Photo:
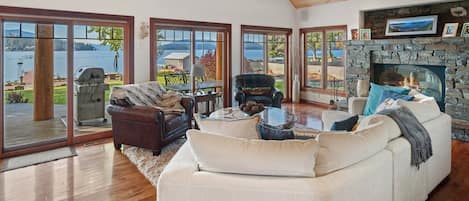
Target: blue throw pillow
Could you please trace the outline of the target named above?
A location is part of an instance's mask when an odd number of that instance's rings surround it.
[[[332,131],[352,131],[353,128],[357,122],[360,116],[356,115],[341,121],[335,121],[332,125],[330,129]]]
[[[399,87],[395,87],[378,85],[373,83],[369,83],[371,84],[371,88],[368,99],[365,106],[363,113],[366,116],[374,114],[376,109],[380,103],[380,99],[382,94],[383,94],[383,91],[387,90],[395,92],[400,94],[405,95],[409,93],[410,89],[403,88]]]
[[[396,100],[399,99],[407,101],[411,101],[415,98],[413,96],[405,95],[392,91],[388,90],[384,90],[382,94],[378,105],[384,102],[388,98]]]

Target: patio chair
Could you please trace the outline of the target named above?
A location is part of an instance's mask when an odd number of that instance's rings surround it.
[[[183,84],[187,84],[188,82],[187,73],[183,72],[179,73],[173,73],[165,74],[164,77],[165,81],[165,85],[172,85]]]

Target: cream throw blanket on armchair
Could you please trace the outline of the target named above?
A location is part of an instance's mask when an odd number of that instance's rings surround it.
[[[169,91],[169,92],[160,86],[158,82],[145,82],[147,83],[134,84],[118,86],[113,87],[110,96],[110,100],[111,104],[123,106],[131,106],[135,105],[142,106],[148,106],[156,108],[162,110],[165,114],[174,113],[179,114],[185,112],[185,108],[181,104],[182,95],[180,93]]]

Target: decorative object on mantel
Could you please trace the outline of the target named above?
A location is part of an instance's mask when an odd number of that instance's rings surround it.
[[[358,29],[351,29],[352,39],[353,40],[359,40],[359,36]]]
[[[360,36],[359,37],[360,40],[371,40],[371,29],[360,29],[359,32]]]
[[[430,16],[425,16],[413,17],[394,19],[389,19],[387,20],[385,36],[391,36],[412,35],[435,34],[436,34],[437,30],[437,26],[438,16],[436,15],[432,15]]]
[[[466,9],[463,7],[460,6],[452,8],[451,7],[450,11],[452,15],[452,16],[457,17],[463,17],[468,15],[466,14],[468,14]]]
[[[455,37],[457,33],[459,23],[446,23],[443,30],[442,37]]]
[[[461,31],[461,37],[469,37],[469,23],[464,23]]]

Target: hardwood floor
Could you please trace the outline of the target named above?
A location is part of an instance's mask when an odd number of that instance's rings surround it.
[[[106,139],[94,143],[77,146],[78,157],[64,159],[56,161],[6,172],[7,173],[0,173],[0,200],[13,201],[74,200],[91,200],[95,201],[114,200],[156,200],[156,190],[127,158],[119,152],[115,151],[111,139]]]
[[[156,190],[124,155],[114,150],[111,139],[106,139],[87,144],[77,146],[78,156],[38,165],[10,171],[0,174],[0,200],[22,201],[63,200],[91,200],[95,201],[114,200],[156,200]],[[463,201],[468,200],[469,192],[469,143],[453,141],[452,160],[453,165],[451,174],[430,196],[429,201]],[[306,104],[287,104],[284,108],[295,113],[300,124],[315,128],[320,128],[320,116],[322,109]]]

